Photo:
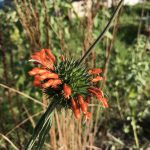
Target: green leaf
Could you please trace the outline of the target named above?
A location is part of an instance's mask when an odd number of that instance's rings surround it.
[[[47,134],[52,125],[52,118],[51,116],[48,122],[43,129],[39,136],[39,138],[37,144],[37,150],[40,150],[42,146],[44,143],[46,134]],[[52,114],[51,115],[52,117]]]
[[[47,132],[51,127],[52,123],[52,113],[55,108],[56,108],[59,103],[59,100],[56,100],[52,102],[49,106],[46,111],[42,116],[38,122],[33,132],[33,134],[26,147],[25,150],[31,150],[33,147],[36,141],[37,140],[38,140],[37,145],[38,146],[37,149],[40,150],[44,142],[45,136]]]

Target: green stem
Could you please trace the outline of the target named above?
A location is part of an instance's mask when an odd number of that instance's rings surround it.
[[[91,51],[96,45],[103,37],[105,34],[109,29],[112,23],[119,11],[124,1],[125,0],[121,0],[118,5],[112,16],[104,29],[93,43],[88,49],[82,58],[80,59],[79,64],[81,64],[85,58],[89,55]]]
[[[36,141],[38,141],[37,144],[38,145],[37,149],[40,150],[44,142],[45,136],[47,132],[48,132],[51,127],[52,123],[52,116],[53,112],[52,114],[53,111],[59,103],[60,102],[56,100],[52,102],[49,106],[44,114],[42,115],[35,128],[31,138],[28,143],[25,149],[26,150],[32,150],[33,147]]]

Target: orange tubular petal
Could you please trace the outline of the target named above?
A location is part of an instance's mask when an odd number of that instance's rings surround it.
[[[54,62],[53,63],[55,62],[55,57],[52,53],[50,49],[45,49],[46,52],[49,58],[50,59]]]
[[[30,76],[33,76],[38,74],[39,68],[33,68],[32,70],[28,72]]]
[[[49,73],[47,77],[49,78],[58,79],[58,75],[54,73]]]
[[[32,70],[28,72],[30,76],[33,76],[38,74],[49,73],[49,71],[45,69],[39,68],[33,68]]]
[[[39,80],[34,80],[33,83],[33,85],[37,87],[41,87],[41,84]]]
[[[83,104],[84,102],[84,100],[82,96],[80,95],[76,96],[78,97],[79,104]]]
[[[90,69],[88,73],[91,74],[98,74],[102,72],[102,69],[98,68],[92,68],[94,69]]]
[[[45,62],[43,62],[43,65],[52,70],[54,70],[53,63],[50,59],[49,60],[45,60]]]
[[[54,73],[48,72],[45,73],[40,76],[41,81],[42,80],[44,80],[50,78],[54,79],[58,79],[58,75]]]
[[[43,88],[47,88],[53,85],[53,80],[49,80],[42,85]]]
[[[32,59],[46,67],[53,70],[54,69],[53,65],[55,61],[55,57],[54,56],[49,49],[42,49],[41,51],[34,53],[31,57]]]
[[[34,71],[32,70],[27,73],[31,76],[37,75],[35,74],[38,74]]]
[[[45,73],[49,73],[51,72],[45,69],[40,69],[38,73],[39,74],[41,75]]]
[[[105,108],[108,108],[109,107],[107,101],[107,99],[105,98],[101,98],[101,100],[100,100]]]
[[[93,94],[100,100],[102,97],[102,95],[98,92],[92,89],[88,89],[89,92]]]
[[[41,87],[41,82],[39,80],[39,76],[35,76],[33,83],[34,86]]]
[[[57,79],[53,80],[53,82],[52,87],[54,88],[58,87],[56,86],[62,83],[62,81],[60,79]]]
[[[45,62],[46,58],[46,54],[44,49],[43,49],[39,52],[40,56],[40,60],[42,63],[43,64]]]
[[[92,115],[90,112],[86,112],[86,114],[84,114],[85,120],[90,119],[91,119]]]
[[[83,104],[80,104],[81,109],[84,114],[86,114],[87,110],[87,103],[84,102]]]
[[[86,101],[88,104],[90,102],[91,96],[87,96]]]
[[[32,59],[37,61],[40,62],[40,56],[36,54],[33,54],[31,57]]]
[[[71,105],[73,109],[76,109],[77,107],[77,105],[74,99],[72,97],[71,101]]]
[[[72,111],[73,109],[74,114],[77,119],[80,119],[80,110],[77,105],[77,104],[73,98],[71,100]]]
[[[93,90],[93,91],[97,92],[97,94],[103,97],[103,94],[102,90],[99,89],[94,87],[92,87],[88,88]]]
[[[82,112],[85,113],[87,112],[87,103],[86,103],[81,95],[78,95],[78,99]]]
[[[43,63],[43,60],[41,56],[43,56],[43,51],[42,50],[40,51],[36,52],[30,57],[40,63],[43,64],[42,61]]]
[[[58,85],[62,83],[60,79],[55,79],[57,80],[53,79],[55,80],[51,79],[49,80],[42,85],[43,88],[46,88],[51,87],[56,88],[57,86]]]
[[[90,81],[93,82],[97,82],[103,80],[103,77],[99,76],[98,76],[94,78]]]
[[[47,79],[48,77],[47,78],[48,74],[49,73],[44,73],[46,74],[41,75],[40,78],[41,81]]]
[[[77,110],[73,110],[74,114],[77,119],[80,119],[80,109],[75,109]]]
[[[70,97],[71,93],[71,88],[66,84],[63,85],[64,97],[68,99]]]

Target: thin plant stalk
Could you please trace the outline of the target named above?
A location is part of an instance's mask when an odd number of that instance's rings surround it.
[[[132,117],[131,125],[133,130],[134,138],[136,146],[137,149],[139,149],[140,145],[139,147],[139,142],[136,128],[137,128],[135,119],[136,118]]]
[[[93,43],[88,49],[81,59],[80,58],[79,64],[81,64],[85,58],[89,55],[92,50],[96,45],[100,40],[101,42],[102,37],[103,38],[105,34],[109,29],[112,23],[116,17],[124,1],[125,0],[121,0],[118,5],[112,16],[104,29]]]

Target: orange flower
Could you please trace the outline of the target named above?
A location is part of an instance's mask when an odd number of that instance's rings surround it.
[[[80,110],[77,105],[74,99],[72,97],[71,102],[72,109],[74,113],[74,114],[77,119],[80,119]]]
[[[51,86],[52,86],[53,82],[53,80],[51,79],[49,80],[43,84],[42,85],[43,88],[47,88]]]
[[[53,68],[54,70],[53,65],[55,61],[55,58],[53,54],[51,53],[50,49],[42,49],[41,51],[34,53],[35,54],[30,57],[32,58],[31,61],[34,61],[41,64],[46,67],[53,70]]]
[[[85,119],[86,122],[87,119],[91,119],[92,115],[90,112],[86,112],[84,115]]]
[[[34,85],[44,89],[42,90],[50,97],[54,97],[54,101],[59,98],[61,99],[60,108],[63,107],[67,107],[65,106],[71,107],[74,114],[77,119],[81,118],[80,117],[81,110],[84,115],[85,119],[86,120],[91,118],[91,113],[87,111],[88,109],[88,105],[92,96],[96,96],[96,97],[106,109],[108,106],[107,100],[104,96],[102,90],[98,89],[99,88],[94,87],[93,83],[103,80],[103,77],[102,77],[98,75],[92,79],[93,75],[99,74],[103,71],[99,68],[90,69],[89,71],[82,66],[78,66],[78,61],[69,60],[64,58],[62,54],[62,56],[60,56],[61,62],[55,63],[56,60],[55,57],[50,50],[51,49],[43,49],[40,51],[35,53],[31,56],[32,60],[30,61],[33,61],[39,64],[40,64],[39,68],[33,68],[30,72],[29,70],[29,75],[34,76]],[[84,101],[84,97],[86,98]]]
[[[33,85],[37,87],[41,87],[41,83],[39,79],[39,76],[35,76],[34,78]]]
[[[55,88],[60,84],[63,82],[59,79],[56,79],[54,80],[53,81],[52,87]]]
[[[81,95],[78,95],[78,101],[80,105],[81,109],[84,114],[86,114],[87,110],[87,103],[86,103]]]
[[[107,108],[109,107],[107,101],[107,99],[105,98],[101,98],[101,101],[104,107]]]
[[[49,58],[50,59],[54,62],[53,63],[55,62],[55,57],[52,53],[50,49],[45,49],[46,52]]]
[[[68,99],[70,97],[71,93],[71,89],[66,83],[63,85],[64,97]]]
[[[28,72],[30,76],[34,76],[34,75],[38,74],[39,68],[33,68],[32,70]]]
[[[102,72],[103,71],[99,68],[92,68],[94,69],[90,69],[88,73],[91,74],[98,74]]]
[[[88,91],[96,96],[98,100],[100,100],[105,108],[109,108],[108,107],[107,99],[103,97],[103,92],[100,90],[96,88],[92,87],[91,86],[88,90]]]
[[[92,97],[88,95],[86,99],[86,102],[89,103],[91,98]]]
[[[80,109],[76,108],[78,109],[73,110],[74,114],[77,119],[80,119]]]
[[[35,60],[40,63],[41,61],[41,56],[40,58],[41,52],[40,50],[39,52],[35,52],[31,57],[34,61]]]
[[[38,74],[40,74],[41,75],[45,73],[47,73],[51,72],[45,69],[39,69]]]
[[[44,74],[40,76],[40,80],[43,80],[51,78],[54,79],[58,79],[58,75],[55,73],[48,72],[44,73]]]
[[[61,80],[60,79],[56,79],[56,80],[51,79],[49,80],[42,85],[43,88],[54,87],[55,87],[60,84],[61,84]]]
[[[40,52],[40,59],[42,63],[43,61],[43,64],[46,59],[46,54],[45,49],[42,49]]]
[[[28,72],[30,76],[33,76],[38,74],[42,74],[50,71],[48,71],[48,70],[40,68],[33,68],[32,70]]]
[[[97,82],[103,80],[103,77],[99,76],[98,76],[94,78],[90,81],[93,82]]]
[[[92,87],[91,86],[88,90],[89,92],[93,94],[99,99],[101,99],[103,96],[103,92],[100,90],[96,88]]]

